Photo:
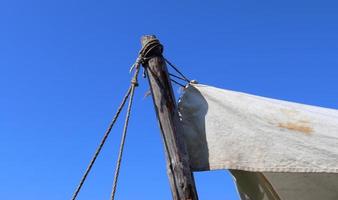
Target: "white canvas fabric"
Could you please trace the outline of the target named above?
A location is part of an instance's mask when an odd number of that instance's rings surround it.
[[[338,200],[338,174],[332,173],[303,173],[295,172],[297,173],[277,172],[252,172],[237,170],[229,170],[233,176],[238,189],[239,195],[242,200],[297,200]]]
[[[260,178],[256,182],[256,187],[259,181],[264,185],[262,181],[267,180],[281,199],[338,199],[338,110],[329,109],[267,98],[238,92],[220,89],[214,87],[198,84],[189,84],[179,102],[179,109],[184,129],[184,135],[190,158],[190,163],[193,170],[198,171],[222,169],[232,169],[237,182],[246,183],[238,170],[258,172],[249,174]],[[312,189],[322,187],[320,192]],[[253,197],[247,199],[265,199],[263,198]],[[244,191],[242,196],[249,195]],[[277,199],[271,196],[266,199]],[[268,189],[263,193],[267,195]],[[326,198],[314,198],[319,196]],[[299,196],[301,192],[304,196]]]

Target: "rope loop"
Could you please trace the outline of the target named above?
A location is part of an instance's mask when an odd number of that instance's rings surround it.
[[[163,47],[159,40],[155,38],[151,38],[145,43],[140,51],[139,50],[138,56],[133,64],[130,69],[130,73],[135,70],[134,74],[131,80],[131,84],[126,93],[114,117],[108,127],[90,162],[79,183],[72,197],[72,200],[76,200],[77,197],[92,168],[102,149],[110,133],[122,110],[126,104],[128,99],[129,99],[125,121],[122,133],[122,136],[116,165],[111,195],[111,200],[114,200],[117,187],[119,174],[121,165],[122,159],[129,121],[131,113],[134,96],[136,87],[139,85],[138,81],[138,77],[140,70],[140,66],[143,65],[144,66],[147,61],[155,56],[160,56],[181,76],[177,76],[173,74],[169,74],[170,76],[182,81],[191,82],[184,74],[180,72],[176,66],[175,66],[162,56],[163,51]],[[174,80],[169,77],[171,81],[183,87],[184,85]],[[144,71],[144,77],[146,74]]]
[[[169,73],[170,77],[176,78],[187,83],[191,82],[190,81],[178,68],[162,55],[163,51],[163,46],[159,41],[158,39],[154,38],[150,38],[143,46],[141,50],[140,50],[137,58],[131,69],[131,71],[135,68],[139,68],[139,67],[142,63],[143,67],[145,63],[153,57],[156,56],[161,56],[168,65],[177,72],[180,76],[177,76],[173,74]],[[170,79],[172,82],[182,87],[184,87],[184,85],[172,79]],[[145,70],[143,74],[144,79],[146,76]],[[158,51],[154,53],[154,51],[157,47]]]
[[[162,54],[163,52],[163,46],[159,41],[158,39],[154,38],[152,38],[145,44],[144,45],[138,54],[141,55],[143,59],[144,57],[144,62],[150,59],[149,55],[155,48],[159,47],[159,52],[152,52],[158,54]],[[142,64],[144,64],[143,62]]]
[[[135,62],[131,67],[129,71],[131,73],[135,68],[137,71],[137,72],[133,78],[131,82],[131,83],[137,87],[139,85],[138,83],[137,76],[139,72],[138,71],[138,70],[141,65],[144,66],[145,63],[150,59],[157,54],[162,54],[163,50],[163,46],[159,41],[159,40],[155,38],[151,38],[153,39],[148,40],[146,44],[144,44],[142,48],[139,52]],[[152,51],[156,48],[159,47],[160,52],[154,52]],[[145,70],[143,73],[143,76],[145,79],[146,75]],[[152,52],[153,53],[155,53],[155,55],[151,56],[148,55]]]

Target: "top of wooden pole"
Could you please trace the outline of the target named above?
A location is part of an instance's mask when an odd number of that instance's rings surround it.
[[[162,56],[163,51],[163,47],[160,43],[160,42],[156,37],[155,35],[144,35],[141,39],[142,48],[141,51],[144,55],[143,56],[147,57],[158,56]]]
[[[141,37],[141,42],[143,48],[147,42],[148,43],[149,40],[157,39],[155,35],[145,35]]]
[[[177,110],[176,103],[166,63],[162,54],[163,48],[155,35],[146,35],[141,38],[142,48],[141,53],[145,58],[143,65],[147,74],[153,99],[154,105],[163,139],[167,163],[167,172],[174,200],[197,200],[198,198],[194,180],[189,163],[189,156],[188,156],[182,133],[182,127]]]

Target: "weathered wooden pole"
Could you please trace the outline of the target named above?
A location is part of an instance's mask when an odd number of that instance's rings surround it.
[[[151,90],[156,113],[163,138],[167,164],[167,173],[169,178],[172,194],[174,200],[197,200],[198,198],[195,186],[193,175],[190,169],[188,156],[182,133],[182,127],[179,119],[177,107],[171,83],[165,61],[162,55],[162,46],[158,45],[147,52],[146,57],[148,58],[143,65],[145,67]],[[151,35],[142,36],[141,42],[143,47],[151,41],[157,38]]]

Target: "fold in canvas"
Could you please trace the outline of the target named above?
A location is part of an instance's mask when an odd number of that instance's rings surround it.
[[[338,173],[338,111],[336,110],[272,99],[198,84],[189,84],[179,102],[179,110],[182,120],[184,135],[190,157],[191,167],[196,171],[219,169],[233,169],[263,172],[315,172]]]
[[[328,109],[266,98],[243,93],[220,89],[204,85],[191,84],[186,89],[179,102],[179,109],[184,129],[184,136],[189,154],[191,167],[195,171],[222,169],[229,169],[234,177],[240,196],[242,200],[334,200],[338,199],[338,110]]]

